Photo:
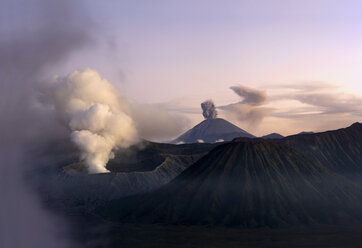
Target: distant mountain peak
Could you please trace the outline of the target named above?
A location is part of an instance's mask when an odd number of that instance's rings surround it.
[[[225,141],[229,141],[237,137],[242,137],[253,138],[256,137],[246,131],[227,121],[221,118],[209,118],[211,119],[206,119],[198,124],[194,127],[183,134],[176,139],[171,142],[176,143],[182,142],[187,143],[196,143],[200,140],[208,143],[212,143],[217,142],[222,140]]]
[[[270,133],[272,134],[265,135],[260,138],[267,139],[281,139],[285,137],[278,133]]]
[[[362,123],[356,122],[354,123],[349,127],[352,128],[357,128],[355,127],[360,128],[362,127]]]

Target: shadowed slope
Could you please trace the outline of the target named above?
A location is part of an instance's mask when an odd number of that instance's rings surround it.
[[[187,144],[181,145],[163,144],[145,141],[128,149],[121,149],[117,151],[114,159],[110,161],[107,167],[112,172],[97,174],[87,174],[85,166],[82,162],[74,163],[63,167],[66,172],[61,172],[44,176],[40,178],[44,185],[41,190],[47,198],[53,200],[58,206],[73,207],[81,207],[92,208],[100,202],[118,198],[135,194],[144,193],[156,189],[170,181],[216,146],[218,144]],[[77,159],[76,155],[73,159]]]
[[[238,140],[218,146],[207,155],[191,166],[173,181],[150,194],[127,198],[114,201],[99,210],[102,215],[114,220],[161,223],[201,224],[214,225],[231,225],[247,227],[268,226],[281,226],[291,224],[331,223],[350,220],[360,217],[362,195],[359,186],[349,182],[344,178],[331,173],[320,164],[316,163],[287,145],[276,142],[271,142],[260,140],[236,139]]]
[[[261,138],[266,139],[281,139],[285,137],[277,133],[272,133],[267,135],[261,137]]]
[[[299,135],[290,136],[283,139],[282,141],[298,150],[314,160],[319,162],[328,168],[340,174],[354,178],[362,175],[362,123],[355,123],[349,127],[337,130],[320,133]]]
[[[168,158],[194,156],[196,155],[201,157],[217,145],[215,144],[199,143],[178,145],[163,143],[159,143],[144,141],[139,144],[126,148],[118,149],[115,153],[115,157],[108,162],[106,168],[111,172],[145,172],[154,170]],[[83,162],[77,162],[64,167],[64,171],[71,171],[71,170],[79,172],[88,173]]]

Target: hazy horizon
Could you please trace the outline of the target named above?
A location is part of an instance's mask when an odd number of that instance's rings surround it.
[[[276,132],[287,135],[303,131],[318,131],[339,128],[361,120],[362,112],[362,76],[358,68],[362,60],[362,50],[360,46],[362,36],[358,30],[362,22],[358,10],[362,5],[359,1],[305,1],[301,2],[279,1],[208,1],[169,3],[161,1],[146,2],[118,1],[88,1],[83,5],[69,6],[77,17],[69,25],[86,30],[89,42],[72,51],[68,58],[55,66],[51,66],[43,76],[50,77],[55,74],[64,76],[76,69],[93,68],[118,88],[126,96],[140,103],[150,104],[179,114],[190,120],[184,130],[203,120],[200,105],[204,100],[212,99],[218,107],[243,100],[230,90],[231,86],[240,85],[264,91],[270,98],[262,105],[273,110],[256,125],[240,118],[232,118],[223,111],[219,111],[219,116],[227,119],[258,136]],[[35,33],[43,26],[40,9],[33,3],[21,1],[22,5],[6,0],[2,8],[2,39]],[[43,0],[34,3],[44,4]]]
[[[170,141],[205,119],[223,118],[258,137],[276,132],[285,136],[305,131],[317,132],[342,128],[362,120],[362,65],[361,1],[313,0],[296,1],[284,0],[137,1],[61,0],[1,0],[0,5],[0,103],[1,121],[0,160],[1,164],[0,183],[0,247],[99,247],[101,241],[122,241],[123,234],[129,238],[128,228],[114,229],[116,237],[107,231],[110,223],[102,223],[103,217],[97,208],[114,199],[143,194],[169,184],[185,171],[192,176],[192,187],[181,187],[160,199],[165,201],[163,212],[156,197],[151,209],[171,217],[193,215],[193,199],[200,206],[205,219],[190,218],[200,223],[213,224],[213,217],[226,216],[227,220],[247,222],[257,220],[263,225],[271,222],[267,214],[279,213],[284,224],[284,216],[293,222],[300,215],[302,222],[314,219],[314,210],[306,220],[300,204],[311,202],[318,214],[335,204],[353,212],[355,202],[358,210],[362,208],[360,184],[361,168],[361,125],[329,133],[294,137],[281,140],[242,139],[220,145],[220,141],[230,141],[238,137],[255,137],[221,120],[209,122],[180,143],[187,143],[181,146],[143,141]],[[183,242],[196,239],[175,233]],[[224,203],[239,213],[233,215],[223,207]],[[338,219],[345,214],[332,211],[330,217]],[[190,193],[186,201],[181,200],[179,192]],[[213,187],[211,191],[204,187],[204,178]],[[220,245],[235,239],[223,236]],[[130,242],[139,241],[156,244],[140,237]],[[175,196],[177,200],[173,206],[166,203]],[[255,210],[249,219],[249,207],[255,205]],[[306,186],[301,188],[295,183],[297,178]],[[259,183],[254,191],[252,184],[253,179]],[[207,190],[197,198],[199,188]],[[247,211],[238,211],[245,202]],[[231,197],[222,202],[224,192]],[[156,231],[160,234],[165,233],[169,238],[170,231]],[[179,245],[173,240],[165,245]],[[269,198],[276,201],[262,203]],[[209,242],[209,231],[204,241]],[[233,189],[233,179],[238,190]]]

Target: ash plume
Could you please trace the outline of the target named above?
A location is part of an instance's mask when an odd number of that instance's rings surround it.
[[[207,100],[201,103],[201,107],[203,111],[203,115],[206,120],[211,119],[215,119],[217,116],[217,111],[214,104],[212,100]]]

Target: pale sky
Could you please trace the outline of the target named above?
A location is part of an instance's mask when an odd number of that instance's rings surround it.
[[[75,52],[68,60],[50,71],[56,74],[64,75],[75,69],[89,67],[97,70],[127,96],[139,102],[161,105],[190,119],[190,127],[202,120],[200,102],[211,98],[217,106],[230,104],[243,100],[228,88],[238,84],[264,91],[270,96],[265,106],[273,109],[272,113],[264,118],[258,125],[251,125],[243,121],[229,120],[256,135],[261,135],[276,132],[286,135],[302,131],[318,131],[343,127],[362,120],[362,28],[362,1],[313,0],[293,1],[288,0],[214,1],[199,0],[165,1],[111,1],[84,1],[85,9],[79,9],[79,13],[88,12],[92,27],[92,35],[96,42]],[[14,14],[9,8],[1,10],[1,15],[12,16],[18,21],[6,24],[8,30],[23,30],[25,20],[27,28],[39,25],[34,15],[36,9],[29,8],[29,2],[24,1],[24,7]],[[219,111],[221,117],[227,118],[223,111]],[[18,10],[19,6],[11,6]]]

